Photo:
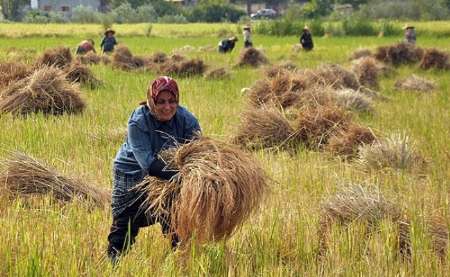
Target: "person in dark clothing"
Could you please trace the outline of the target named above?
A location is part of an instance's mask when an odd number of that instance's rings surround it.
[[[220,40],[218,47],[218,51],[221,53],[225,53],[230,52],[234,49],[235,45],[235,44],[238,40],[237,37],[233,37],[225,39],[221,41]]]
[[[95,53],[96,53],[95,49],[94,47],[95,43],[92,39],[88,39],[83,41],[78,45],[76,52],[77,55],[83,55],[91,51]]]
[[[178,243],[178,237],[170,227],[170,215],[163,217],[156,217],[144,211],[149,207],[143,204],[145,196],[133,188],[142,181],[145,176],[154,176],[164,180],[179,181],[178,171],[166,169],[166,164],[158,155],[162,150],[173,147],[180,143],[184,143],[196,138],[201,130],[198,121],[193,114],[183,107],[179,106],[179,95],[178,86],[175,80],[166,76],[162,76],[153,81],[148,89],[146,102],[142,102],[140,106],[132,113],[128,122],[128,132],[125,142],[120,148],[114,160],[113,170],[114,178],[112,196],[112,212],[113,220],[108,239],[109,243],[107,253],[113,264],[117,263],[120,255],[126,253],[134,242],[140,228],[157,223],[161,224],[163,234],[167,235],[171,239],[172,248],[176,248]]]
[[[307,51],[312,50],[314,46],[313,43],[312,36],[307,26],[305,26],[303,30],[303,32],[300,38],[300,42],[302,46],[303,49]]]
[[[111,29],[107,29],[104,34],[105,36],[102,41],[100,46],[102,49],[103,53],[110,53],[114,51],[114,48],[116,44],[117,46],[117,42],[114,36],[115,32],[115,31]]]

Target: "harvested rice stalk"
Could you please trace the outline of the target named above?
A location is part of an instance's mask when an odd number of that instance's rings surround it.
[[[450,69],[450,63],[448,54],[442,51],[440,51],[436,49],[427,49],[424,54],[422,59],[420,65],[421,68],[427,70],[432,68],[441,69]]]
[[[238,64],[238,66],[243,66],[248,65],[254,67],[258,67],[260,66],[268,63],[268,60],[266,56],[260,51],[254,48],[246,48],[241,52]]]
[[[101,57],[97,55],[98,54],[91,52],[89,52],[84,55],[78,55],[76,58],[76,60],[80,63],[85,65],[98,64],[101,62]]]
[[[391,220],[398,228],[398,246],[400,254],[405,258],[409,259],[411,255],[410,224],[400,207],[385,198],[378,189],[366,187],[359,185],[351,185],[343,188],[336,194],[323,202],[320,217],[320,226],[318,234],[319,238],[319,255],[324,257],[328,248],[328,239],[332,225],[337,224],[347,226],[356,221],[366,224],[369,232],[377,228],[383,219]]]
[[[127,47],[123,45],[119,45],[114,51],[113,55],[112,56],[112,61],[113,67],[115,67],[124,70],[134,70],[140,68],[142,68],[145,64],[143,59],[139,57],[134,57],[131,52]]]
[[[230,72],[226,69],[222,67],[219,68],[211,69],[204,74],[204,78],[208,80],[221,79],[226,79],[230,77]]]
[[[17,152],[12,152],[9,157],[0,160],[0,185],[5,188],[7,192],[16,197],[35,195],[40,195],[51,194],[56,200],[64,202],[71,201],[77,198],[80,199],[91,201],[97,206],[101,207],[105,207],[111,202],[111,192],[105,189],[98,188],[85,183],[80,179],[68,177],[62,175],[54,169],[43,163],[23,153]]]
[[[326,146],[326,150],[327,150],[334,154],[341,155],[349,159],[353,158],[357,155],[359,146],[368,144],[372,144],[376,140],[376,136],[369,128],[357,125],[358,124],[352,124],[345,129],[341,130],[330,138],[328,145]]]
[[[339,90],[332,90],[330,93],[331,98],[333,98],[336,104],[344,109],[349,110],[355,110],[361,112],[372,112],[373,110],[372,100],[361,92],[350,89],[341,89]]]
[[[328,87],[332,87],[336,89],[347,88],[358,90],[360,86],[359,82],[356,76],[353,72],[347,70],[339,65],[334,64],[332,65],[324,65],[314,70],[307,70],[303,73],[305,76],[308,86],[309,87],[317,86]]]
[[[53,48],[45,50],[41,57],[39,58],[35,64],[35,67],[38,68],[44,66],[44,65],[49,66],[54,66],[63,69],[71,65],[72,59],[72,55],[69,48],[63,47],[56,47],[58,48]]]
[[[241,115],[241,121],[236,135],[233,139],[234,143],[239,144],[251,149],[260,148],[266,148],[279,147],[283,148],[288,147],[294,131],[285,116],[275,107],[264,107],[262,108],[255,108],[247,111]]]
[[[371,50],[367,49],[357,49],[357,50],[353,52],[350,58],[350,60],[357,60],[364,57],[368,57],[372,56],[372,54]]]
[[[418,76],[414,74],[406,78],[396,81],[395,86],[396,89],[403,90],[411,91],[424,92],[429,92],[435,89],[436,85],[434,81],[428,80],[422,77]]]
[[[415,46],[409,43],[401,43],[393,45],[381,47],[377,48],[377,53],[375,54],[375,58],[386,63],[390,63],[396,66],[403,64],[412,64],[417,62],[421,60],[423,55],[423,49]]]
[[[380,73],[380,69],[377,62],[374,58],[370,57],[366,57],[358,60],[353,63],[352,70],[356,75],[360,84],[371,88],[376,89],[379,87],[378,80]]]
[[[146,178],[140,187],[145,189],[149,196],[147,204],[151,207],[150,211],[159,215],[163,214],[168,202],[172,202],[170,206],[171,224],[173,229],[184,243],[188,242],[195,237],[195,242],[202,243],[230,238],[233,233],[258,207],[267,188],[265,173],[252,157],[235,146],[204,137],[172,150],[167,156],[171,157],[168,163],[179,170],[182,181],[178,184],[155,182],[155,178]]]
[[[5,63],[0,63],[0,89],[6,87],[10,84],[24,78],[30,74],[30,70],[28,66],[22,63],[16,62],[7,62]]]
[[[40,112],[47,114],[60,115],[64,113],[79,113],[83,111],[85,107],[85,103],[80,94],[79,88],[66,80],[63,72],[55,67],[47,67],[45,66],[36,70],[29,76],[11,85],[3,91],[0,97],[0,112],[7,113],[11,113],[15,115],[26,115],[30,113],[35,113]]]
[[[95,88],[101,85],[101,81],[96,78],[93,74],[91,70],[86,66],[78,63],[74,63],[67,71],[66,74],[66,78],[68,81],[90,86],[91,88]]]
[[[449,243],[449,229],[448,224],[446,218],[441,215],[437,214],[433,214],[433,215],[427,218],[428,231],[431,236],[434,251],[442,261],[445,261],[447,255],[447,251]]]

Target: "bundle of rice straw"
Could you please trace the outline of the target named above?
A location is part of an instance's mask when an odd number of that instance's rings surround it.
[[[56,47],[58,48],[53,48],[45,50],[41,57],[36,61],[35,66],[37,68],[41,67],[45,65],[50,66],[54,66],[59,68],[62,69],[69,66],[72,62],[72,55],[69,48],[63,47]]]
[[[170,60],[174,61],[175,62],[179,62],[183,61],[187,59],[186,57],[180,54],[174,53],[176,54],[171,55]]]
[[[151,57],[151,61],[154,63],[163,63],[167,61],[168,59],[167,55],[163,52],[158,52],[154,53]]]
[[[353,52],[350,58],[350,60],[357,60],[364,57],[368,57],[372,56],[372,54],[371,50],[367,49],[357,49],[357,50]]]
[[[85,103],[80,94],[79,88],[75,85],[68,82],[65,78],[64,72],[54,67],[49,67],[45,66],[37,69],[29,76],[9,86],[0,96],[0,112],[5,113],[11,113],[15,115],[23,115],[40,112],[47,114],[59,115],[65,113],[79,113],[83,111],[85,107]]]
[[[369,128],[361,126],[357,124],[351,124],[346,129],[341,130],[332,136],[329,140],[326,150],[331,152],[331,153],[343,156],[349,159],[353,158],[358,154],[358,149],[361,145],[372,144],[376,140],[376,136]]]
[[[112,63],[114,67],[124,70],[134,70],[140,68],[141,68],[145,65],[144,60],[140,57],[136,57],[132,55],[131,51],[127,47],[123,45],[119,45],[114,51],[113,55],[112,56]]]
[[[318,105],[314,107],[305,107],[299,111],[299,114],[294,126],[295,134],[295,139],[311,149],[320,149],[328,143],[329,138],[341,130],[347,128],[351,121],[351,115],[341,109],[334,106],[327,105],[323,106]]]
[[[417,150],[415,144],[411,142],[410,138],[406,134],[397,133],[399,134],[394,134],[389,137],[378,140],[374,143],[361,146],[358,151],[358,158],[357,162],[363,167],[367,169],[373,169],[377,170],[379,169],[390,168],[410,171],[415,170],[421,171],[426,164],[425,160]]]
[[[283,68],[289,71],[293,71],[297,70],[297,66],[294,62],[290,61],[284,61],[279,64],[279,67]]]
[[[107,65],[111,63],[111,60],[109,56],[105,54],[104,54],[100,56],[101,62],[106,65]]]
[[[281,75],[288,75],[290,74],[289,70],[278,65],[273,65],[275,66],[271,66],[264,68],[263,72],[266,77],[268,78],[272,78],[277,77]]]
[[[365,57],[355,61],[352,66],[352,70],[356,75],[360,84],[371,88],[376,89],[379,87],[378,80],[379,73],[381,68],[377,65],[378,63],[374,58],[370,57]]]
[[[241,52],[238,64],[238,66],[243,66],[248,65],[254,67],[258,67],[260,66],[268,63],[268,59],[266,57],[262,52],[254,48],[246,48]]]
[[[433,48],[434,49],[427,49],[424,54],[420,64],[420,67],[427,70],[432,68],[441,69],[450,69],[450,65],[449,58],[448,54],[444,52]]]
[[[320,226],[318,234],[319,238],[319,255],[323,256],[327,252],[328,246],[328,238],[333,224],[337,224],[347,226],[356,221],[367,225],[368,231],[372,231],[379,226],[382,220],[389,220],[398,227],[398,249],[403,258],[409,259],[411,255],[410,222],[403,213],[402,209],[389,200],[385,199],[379,190],[373,187],[364,187],[360,185],[351,185],[342,188],[336,195],[324,201],[322,205],[320,220]]]
[[[375,56],[377,59],[386,63],[392,63],[393,65],[410,64],[415,63],[421,60],[423,55],[423,49],[417,47],[412,44],[408,43],[401,43],[385,47],[378,47]]]
[[[89,52],[84,55],[78,55],[76,58],[76,59],[79,63],[87,65],[94,64],[98,64],[100,63],[102,59],[100,56],[93,52]]]
[[[179,60],[180,59],[173,59],[173,55],[171,59],[159,65],[158,71],[160,74],[171,75],[175,74],[179,76],[184,77],[196,75],[201,75],[206,71],[206,66],[202,60],[198,59],[192,59],[188,60],[184,58]]]
[[[209,70],[204,74],[204,78],[208,80],[219,79],[226,79],[230,77],[230,72],[226,69],[222,67],[218,68],[217,68]]]
[[[252,157],[235,146],[208,138],[202,137],[163,155],[169,158],[168,163],[173,167],[178,169],[181,177],[181,183],[159,181],[152,177],[147,177],[140,187],[145,189],[148,196],[149,211],[157,215],[167,214],[167,203],[170,203],[170,219],[172,228],[178,235],[184,244],[192,239],[199,243],[205,243],[229,238],[233,233],[258,207],[267,188],[265,172]]]
[[[232,141],[234,143],[242,145],[250,149],[267,148],[285,148],[292,145],[290,144],[294,131],[289,122],[281,111],[274,107],[266,106],[261,108],[252,108],[241,115],[241,121],[236,134]]]
[[[361,112],[373,112],[373,107],[371,98],[358,91],[351,89],[340,89],[338,90],[332,90],[329,92],[331,97],[339,107],[341,107],[347,110],[353,110]]]
[[[5,63],[0,63],[0,89],[4,87],[6,87],[10,84],[26,77],[26,76],[30,74],[30,70],[28,66],[22,63],[16,62],[7,62]]]
[[[435,89],[436,85],[434,81],[428,80],[422,77],[418,76],[414,74],[406,78],[396,81],[395,86],[396,89],[403,90],[411,91],[424,92],[429,92]]]
[[[441,259],[444,263],[447,255],[447,251],[449,243],[449,235],[450,235],[449,231],[448,222],[446,218],[439,214],[435,213],[426,218],[428,229],[428,231],[431,236],[433,248],[436,254],[436,255]]]
[[[345,88],[350,88],[356,90],[358,90],[360,86],[359,82],[356,76],[353,72],[347,70],[341,66],[336,64],[330,65],[324,65],[314,70],[307,70],[303,72],[308,83],[308,87],[317,86],[317,85],[325,87],[330,86],[336,89]]]
[[[87,200],[99,207],[106,207],[111,201],[111,192],[106,189],[103,189],[86,184],[81,179],[64,176],[51,167],[23,153],[17,152],[11,152],[8,158],[0,160],[0,186],[4,188],[8,194],[18,197],[32,195],[42,195],[49,194],[53,196],[56,200],[64,202],[71,201],[75,199]]]
[[[73,63],[71,67],[66,70],[66,78],[68,81],[87,85],[91,87],[91,88],[95,88],[101,85],[101,81],[96,78],[90,69],[86,66],[78,63]]]

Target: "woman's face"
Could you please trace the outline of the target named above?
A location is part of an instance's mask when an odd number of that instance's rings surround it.
[[[177,108],[178,104],[174,95],[168,91],[163,91],[161,92],[160,92],[154,104],[155,104],[155,114],[158,120],[164,122],[169,121],[175,115]]]

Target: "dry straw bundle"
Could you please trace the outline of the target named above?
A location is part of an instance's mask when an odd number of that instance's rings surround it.
[[[82,64],[88,65],[95,64],[99,64],[102,60],[101,56],[97,55],[98,54],[91,52],[89,52],[84,55],[78,55],[76,58],[77,61]]]
[[[244,112],[241,116],[241,121],[236,135],[233,139],[233,142],[252,149],[257,148],[266,148],[279,147],[283,148],[289,145],[294,131],[286,117],[276,107],[266,107],[260,108],[254,108]]]
[[[11,113],[15,115],[25,115],[31,113],[41,112],[47,114],[59,115],[65,113],[79,113],[83,111],[85,107],[85,103],[80,94],[79,88],[66,80],[63,72],[57,68],[45,66],[36,70],[29,76],[9,86],[0,96],[0,112],[7,113]]]
[[[172,227],[184,243],[193,238],[200,243],[225,239],[231,236],[238,226],[242,224],[259,205],[267,187],[265,173],[252,157],[235,146],[207,138],[200,138],[182,146],[173,151],[164,155],[170,157],[169,164],[173,167],[178,169],[181,177],[181,183],[155,182],[155,178],[147,178],[141,186],[146,188],[148,196],[149,210],[159,215],[164,214],[167,204],[173,199],[170,209]]]
[[[268,60],[266,56],[260,51],[254,48],[245,48],[240,54],[239,60],[237,65],[240,66],[246,66],[246,65],[254,67],[258,67],[260,66],[268,63]]]
[[[426,164],[425,160],[417,150],[415,145],[411,142],[409,137],[404,134],[395,134],[390,137],[384,138],[372,144],[363,145],[359,148],[358,159],[358,163],[366,169],[375,169],[375,170],[387,168],[406,170],[422,170]]]
[[[371,98],[370,98],[359,91],[356,91],[352,89],[340,89],[338,90],[332,90],[328,92],[330,96],[338,106],[343,108],[347,110],[352,110],[362,112],[373,112],[373,107]]]
[[[421,60],[423,55],[423,49],[417,47],[412,44],[408,43],[400,43],[395,45],[378,47],[375,55],[376,59],[386,63],[392,63],[393,65],[410,64],[415,63]]]
[[[378,63],[374,58],[370,57],[364,57],[353,62],[352,70],[356,75],[360,84],[377,90],[379,86],[378,82],[378,78],[382,70]]]
[[[319,254],[322,256],[326,254],[328,247],[328,238],[333,224],[337,224],[347,226],[356,221],[366,224],[370,232],[379,225],[382,220],[389,220],[398,226],[398,246],[400,254],[405,258],[410,258],[411,253],[410,226],[409,220],[404,216],[402,210],[392,202],[384,198],[380,191],[376,189],[359,185],[345,186],[335,195],[324,201],[322,205],[320,220],[319,237]]]
[[[442,51],[436,50],[438,49],[427,49],[424,54],[420,64],[420,67],[427,70],[432,68],[441,69],[450,69],[450,63],[448,54]]]
[[[59,47],[55,48],[47,49],[37,61],[36,60],[35,66],[37,67],[41,67],[45,65],[48,66],[53,66],[57,67],[61,69],[68,67],[72,62],[72,55],[69,48],[63,47]]]
[[[133,56],[132,52],[127,47],[123,45],[119,45],[114,51],[113,55],[112,56],[112,61],[113,67],[115,67],[124,70],[133,70],[141,68],[144,66],[145,62],[142,57]]]
[[[332,153],[343,156],[350,159],[355,157],[358,152],[358,148],[363,145],[369,144],[369,145],[376,141],[376,137],[374,133],[369,128],[365,127],[355,124],[351,124],[347,128],[338,132],[330,138],[326,149]]]
[[[358,50],[354,51],[350,57],[350,60],[357,60],[364,57],[368,57],[372,56],[372,54],[371,50],[367,49],[356,49]]]
[[[334,64],[332,65],[324,65],[314,70],[307,70],[303,72],[308,83],[308,87],[319,86],[325,87],[329,86],[336,89],[347,88],[358,90],[360,86],[359,82],[355,74],[339,65]]]
[[[7,62],[5,63],[0,63],[0,89],[7,86],[12,83],[24,78],[30,74],[30,68],[26,65],[22,63],[14,62]]]
[[[184,77],[196,75],[202,75],[206,70],[206,66],[202,60],[198,59],[185,59],[183,56],[182,60],[174,55],[167,61],[159,65],[158,69],[157,69],[160,74],[171,75],[175,74],[176,75]]]
[[[396,81],[395,85],[395,89],[396,88],[400,90],[414,91],[421,92],[430,92],[436,88],[436,86],[435,82],[418,76],[414,74],[406,78]]]
[[[18,152],[12,152],[10,156],[0,161],[0,186],[9,194],[13,196],[43,195],[48,194],[52,195],[56,200],[64,202],[71,201],[75,199],[82,199],[92,201],[96,206],[105,207],[110,203],[111,193],[107,190],[88,185],[79,179],[68,177],[62,175],[54,169],[39,161],[25,154]]]
[[[447,219],[443,216],[438,214],[434,214],[427,218],[428,231],[431,236],[433,248],[435,252],[441,260],[441,261],[445,261],[447,255],[447,251],[449,243],[449,237],[450,235],[449,230],[448,223]]]
[[[90,86],[91,88],[95,88],[101,85],[101,81],[96,78],[90,69],[86,66],[78,63],[73,63],[71,67],[67,69],[66,74],[66,78],[68,81],[82,84]]]
[[[230,77],[230,73],[226,68],[220,67],[221,68],[217,68],[209,70],[204,74],[204,78],[208,80],[221,79],[227,79]]]

